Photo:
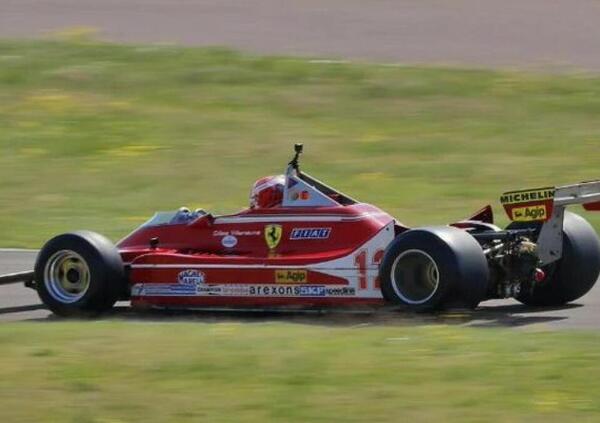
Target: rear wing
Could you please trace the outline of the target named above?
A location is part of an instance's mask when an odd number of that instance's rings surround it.
[[[538,246],[538,255],[543,264],[547,264],[557,260],[562,256],[562,234],[564,211],[568,205],[581,204],[588,211],[600,211],[600,180],[557,187],[548,187],[533,189],[507,192],[502,195],[500,200],[509,218],[516,222],[539,222],[541,229],[537,242]]]
[[[583,182],[583,183],[558,187],[555,194],[554,203],[557,206],[564,206],[572,204],[582,204],[585,209],[591,211],[600,211],[600,179],[599,181]]]

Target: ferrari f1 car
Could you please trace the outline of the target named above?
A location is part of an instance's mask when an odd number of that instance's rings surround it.
[[[449,306],[475,307],[485,299],[513,297],[524,304],[540,306],[558,305],[576,300],[592,288],[600,274],[600,242],[592,226],[581,217],[565,210],[567,205],[582,204],[589,210],[600,210],[600,180],[565,186],[507,192],[501,196],[501,201],[512,222],[505,230],[494,225],[492,209],[487,206],[466,220],[444,226],[409,228],[375,206],[357,201],[300,170],[298,162],[303,146],[297,143],[294,155],[284,175],[260,179],[254,186],[251,207],[236,214],[215,216],[201,209],[158,213],[115,245],[103,236],[85,230],[59,235],[48,241],[39,254],[28,285],[35,288],[48,308],[58,315],[94,315],[110,309],[116,301],[130,299],[132,307],[181,308],[307,308],[381,306],[390,305],[413,311],[431,311]]]

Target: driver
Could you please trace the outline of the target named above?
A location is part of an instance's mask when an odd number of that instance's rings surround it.
[[[257,180],[253,186],[250,196],[250,209],[269,208],[276,207],[282,205],[285,180],[284,175],[279,175],[275,176],[269,176]]]

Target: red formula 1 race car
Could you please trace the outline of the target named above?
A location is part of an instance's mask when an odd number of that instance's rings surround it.
[[[37,290],[42,301],[55,313],[61,315],[91,315],[109,310],[118,299],[130,299],[132,307],[181,308],[299,308],[354,307],[392,305],[415,311],[429,311],[453,305],[472,307],[487,299],[513,297],[528,305],[558,305],[575,300],[591,289],[600,274],[600,243],[592,227],[582,217],[564,210],[568,204],[583,204],[588,210],[600,209],[600,181],[505,193],[500,199],[513,222],[505,230],[494,225],[491,207],[487,206],[469,219],[446,226],[408,228],[377,207],[359,202],[301,171],[297,162],[303,146],[296,145],[296,153],[284,175],[259,179],[253,187],[250,208],[234,215],[214,216],[203,210],[180,209],[174,212],[160,212],[115,245],[103,236],[85,231],[62,234],[48,241],[41,250],[28,284]]]

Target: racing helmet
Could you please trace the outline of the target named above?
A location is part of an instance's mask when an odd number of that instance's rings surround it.
[[[281,174],[276,176],[268,176],[257,180],[253,186],[250,196],[250,208],[256,209],[261,208],[269,208],[278,206],[282,204],[285,181],[285,177]]]

